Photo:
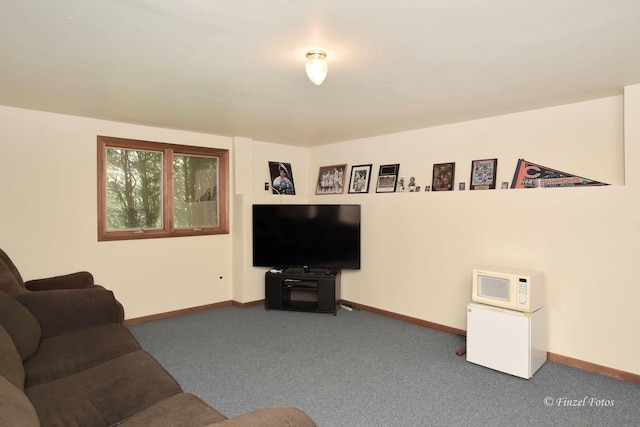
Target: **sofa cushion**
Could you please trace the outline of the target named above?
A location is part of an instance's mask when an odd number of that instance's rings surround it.
[[[177,426],[184,427],[198,427],[216,423],[227,418],[207,405],[195,396],[187,393],[181,393],[164,400],[124,421],[117,425],[129,427],[173,427]]]
[[[110,426],[156,404],[160,401],[181,392],[181,388],[165,369],[146,352],[138,350],[72,375],[49,382],[25,388],[25,392],[35,408],[43,427],[54,426],[63,427]]]
[[[19,354],[23,362],[33,356],[37,350],[41,337],[41,329],[39,324],[35,317],[23,306],[12,297],[0,291],[0,323],[11,337]]]
[[[39,427],[40,423],[36,412],[33,406],[24,393],[18,389],[5,378],[0,375],[0,426],[25,427]]]
[[[25,374],[22,361],[18,352],[11,338],[4,328],[0,324],[0,376],[4,377],[17,388],[22,391],[24,390]]]
[[[90,328],[62,335],[42,339],[37,352],[34,357],[25,362],[24,368],[26,373],[26,383],[27,387],[50,381],[77,373],[128,353],[141,349],[139,344],[126,327],[120,324],[108,323]]]
[[[30,312],[37,320],[41,328],[42,337],[50,337],[84,329],[106,323],[121,323],[121,308],[111,291],[98,288],[90,289],[70,289],[30,292],[14,295],[13,298]]]

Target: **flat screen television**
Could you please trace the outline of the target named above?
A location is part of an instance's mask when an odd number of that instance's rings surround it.
[[[277,205],[253,205],[253,265],[280,268],[302,268],[306,270],[311,268],[330,269],[360,269],[361,229],[361,206],[354,204],[298,204],[279,204]]]

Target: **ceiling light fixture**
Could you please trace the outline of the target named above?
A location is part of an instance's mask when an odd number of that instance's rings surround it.
[[[328,69],[326,58],[326,52],[319,50],[311,50],[306,53],[307,61],[305,69],[308,77],[310,81],[316,85],[321,85],[324,81],[326,77]]]

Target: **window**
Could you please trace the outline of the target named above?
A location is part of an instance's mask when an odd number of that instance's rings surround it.
[[[98,241],[220,234],[228,234],[228,150],[141,141],[102,136],[98,136]]]

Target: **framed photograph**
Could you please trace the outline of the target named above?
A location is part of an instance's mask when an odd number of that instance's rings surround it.
[[[319,170],[316,188],[316,195],[329,194],[341,194],[344,192],[345,174],[347,166],[346,164],[339,165],[323,166],[319,168]]]
[[[348,193],[369,193],[369,188],[370,180],[371,176],[372,164],[365,165],[351,166],[351,173],[349,186]]]
[[[389,164],[387,165],[381,165],[379,171],[377,184],[376,189],[376,193],[391,193],[396,191],[397,179],[399,171],[399,164]]]
[[[496,183],[497,163],[497,159],[486,159],[482,160],[472,160],[470,184],[470,190],[478,190],[495,189]]]
[[[292,171],[291,163],[268,161],[271,179],[272,191],[273,194],[288,195],[295,195],[295,189]]]
[[[433,165],[432,191],[453,191],[453,188],[455,176],[455,165],[454,161],[449,163],[441,163]]]

